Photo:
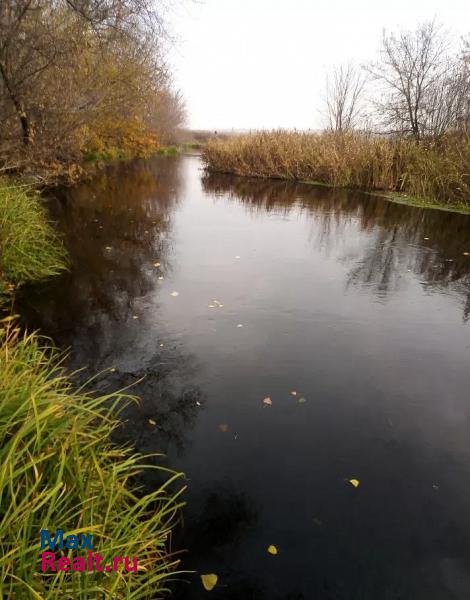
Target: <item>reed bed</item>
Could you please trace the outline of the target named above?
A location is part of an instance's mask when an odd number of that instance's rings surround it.
[[[449,136],[438,141],[427,141],[419,143],[409,139],[396,139],[359,133],[308,133],[279,130],[267,132],[259,132],[222,139],[209,140],[203,151],[203,160],[208,171],[230,173],[242,176],[289,179],[315,182],[340,187],[386,192],[400,192],[429,202],[449,205],[470,207],[470,136]]]
[[[62,366],[62,356],[35,334],[22,334],[10,324],[11,316],[0,323],[0,505],[0,598],[64,600],[131,599],[161,598],[167,587],[167,581],[178,566],[178,560],[169,553],[169,537],[181,505],[179,498],[181,486],[174,487],[181,474],[153,466],[152,458],[139,455],[129,448],[116,446],[109,441],[110,435],[119,424],[117,417],[120,407],[133,399],[121,393],[98,397],[83,390],[75,391]],[[138,557],[139,572],[88,573],[84,572],[41,573],[40,568],[40,529],[48,529],[52,534],[58,527],[68,534],[86,533],[95,535],[94,549],[106,558],[117,556]],[[144,491],[136,482],[140,472],[160,472],[162,483],[156,490]],[[68,555],[79,551],[63,550]]]

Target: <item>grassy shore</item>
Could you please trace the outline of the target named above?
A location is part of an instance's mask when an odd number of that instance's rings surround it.
[[[38,200],[38,196],[25,186],[11,184],[5,181],[0,181],[0,301],[5,302],[6,298],[14,292],[16,288],[27,282],[39,280],[58,274],[67,267],[67,255],[60,240],[47,220],[45,211]]]
[[[340,187],[385,193],[390,200],[397,193],[396,200],[427,206],[447,207],[466,211],[470,210],[470,138],[450,136],[438,142],[424,142],[419,144],[409,139],[393,139],[356,133],[327,133],[315,134],[279,130],[232,137],[222,140],[210,140],[202,153],[207,170],[256,177],[290,179]]]
[[[35,334],[20,333],[13,316],[4,316],[0,321],[0,597],[43,600],[95,600],[99,598],[134,599],[155,599],[165,596],[168,578],[175,574],[179,561],[169,553],[169,538],[181,505],[179,498],[183,486],[177,484],[180,474],[155,466],[156,458],[141,456],[130,449],[111,444],[110,435],[119,424],[119,411],[134,398],[119,392],[101,398],[82,388],[77,390],[63,366],[64,358],[50,342]],[[4,184],[0,188],[0,305],[5,313],[18,286],[58,274],[67,267],[67,257],[62,244],[49,223],[37,196],[24,187]],[[71,572],[42,573],[40,569],[40,529],[47,529],[53,535],[56,529],[62,529],[66,535],[85,533],[94,536],[93,550],[100,553],[106,566],[115,557],[138,557],[138,572],[125,572],[122,563],[117,571],[102,573]],[[151,491],[142,489],[138,483],[142,471],[159,471],[161,486]],[[87,556],[85,551],[65,550],[56,556]]]

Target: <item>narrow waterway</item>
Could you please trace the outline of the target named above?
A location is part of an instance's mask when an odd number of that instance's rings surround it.
[[[72,258],[72,272],[41,286],[28,289],[20,307],[29,325],[52,337],[63,348],[71,348],[70,367],[85,367],[87,377],[111,368],[97,377],[95,387],[108,390],[132,384],[143,402],[129,411],[124,434],[143,451],[166,452],[165,464],[184,471],[188,477],[185,517],[183,568],[219,575],[219,585],[208,595],[215,600],[462,600],[470,598],[470,254],[470,216],[400,206],[368,195],[285,182],[205,175],[198,157],[159,158],[111,167],[92,181],[48,199]],[[208,597],[197,574],[175,587],[175,598],[196,599]],[[266,552],[271,543],[279,549],[276,556]]]

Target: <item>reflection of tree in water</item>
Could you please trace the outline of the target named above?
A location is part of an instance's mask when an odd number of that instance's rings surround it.
[[[239,546],[243,541],[243,537],[256,523],[258,510],[253,506],[252,501],[243,493],[227,485],[218,484],[216,488],[211,488],[203,499],[201,508],[198,514],[193,517],[193,525],[190,533],[191,537],[188,541],[190,545],[197,544],[198,554],[209,558],[212,553],[220,551],[225,545],[230,545],[231,549],[235,546]]]
[[[111,352],[120,334],[119,327],[138,311],[138,300],[158,288],[158,275],[167,273],[171,269],[168,250],[171,243],[170,219],[180,181],[180,170],[178,164],[164,165],[160,162],[139,161],[111,167],[90,182],[66,191],[60,196],[52,198],[49,204],[53,218],[57,220],[70,254],[72,263],[71,272],[28,291],[22,301],[29,322],[39,326],[50,335],[63,347],[73,344],[75,353],[94,361],[103,360],[105,346]],[[156,261],[161,262],[161,270],[154,266]]]
[[[347,285],[363,284],[373,288],[379,296],[384,296],[396,290],[401,283],[402,276],[409,270],[420,279],[423,285],[432,288],[450,289],[463,298],[465,321],[470,316],[470,257],[463,254],[470,251],[470,216],[435,210],[424,210],[393,203],[358,192],[312,186],[294,182],[239,178],[229,176],[210,174],[202,180],[206,192],[216,194],[228,194],[245,205],[251,211],[267,212],[274,211],[287,215],[293,210],[299,211],[318,223],[320,232],[318,242],[321,247],[327,248],[343,235],[350,224],[357,224],[363,232],[368,234],[370,241],[361,247],[359,254],[348,255],[345,260],[354,263],[349,272]]]
[[[256,528],[262,508],[255,505],[251,498],[232,484],[217,483],[202,492],[202,498],[192,498],[188,505],[186,520],[191,523],[191,527],[183,529],[178,545],[190,550],[189,558],[183,560],[183,568],[200,573],[207,572],[208,565],[217,565],[217,572],[219,576],[219,585],[210,593],[215,600],[306,600],[305,596],[298,591],[298,582],[291,581],[291,592],[274,594],[272,590],[267,590],[261,581],[256,577],[241,574],[237,569],[233,569],[234,557],[250,551],[249,536]],[[179,585],[174,594],[175,600],[196,600],[206,598],[208,594],[202,587],[197,573],[193,578],[185,577],[189,583]],[[266,555],[268,561],[273,558]]]
[[[170,446],[184,451],[186,431],[193,426],[202,403],[200,391],[188,383],[194,368],[193,360],[175,343],[169,341],[161,324],[150,315],[148,322],[144,304],[147,296],[158,309],[159,275],[170,272],[171,220],[181,182],[180,162],[178,158],[150,161],[138,161],[112,166],[87,183],[61,193],[49,200],[52,216],[58,223],[71,257],[72,265],[70,273],[39,286],[31,287],[20,301],[19,312],[24,315],[28,328],[37,328],[50,337],[62,348],[71,348],[70,368],[88,367],[76,376],[80,383],[107,368],[91,385],[102,393],[131,386],[128,392],[142,398],[139,406],[131,405],[125,412],[126,426],[117,433],[121,439],[132,440],[141,451],[167,451]],[[156,422],[156,426],[150,425],[149,419]]]
[[[131,403],[122,413],[123,426],[116,432],[115,439],[119,441],[131,441],[138,450],[144,453],[159,452],[182,455],[188,448],[187,432],[195,426],[200,411],[204,410],[204,399],[200,388],[190,382],[195,369],[192,357],[185,355],[177,348],[167,350],[164,356],[157,351],[143,368],[130,372],[118,370],[114,373],[107,373],[97,381],[94,387],[100,392],[108,393],[112,390],[127,388],[129,393],[139,398],[138,405]]]

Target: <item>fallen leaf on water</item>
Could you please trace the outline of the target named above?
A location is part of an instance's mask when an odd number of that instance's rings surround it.
[[[307,402],[306,398],[305,397],[301,397],[298,399],[298,403],[302,404]]]
[[[242,328],[243,326],[243,324],[239,323],[238,325],[237,323],[237,328]]]
[[[196,405],[199,406],[201,406],[201,403],[198,401],[196,401]]]
[[[210,308],[214,308],[217,307],[213,304],[209,304],[208,307]]]
[[[108,251],[111,251],[112,249],[112,247],[108,246],[107,245],[105,249]]]
[[[133,315],[132,319],[133,318],[135,320],[139,319],[139,316],[137,315]]]
[[[154,267],[160,267],[161,265],[161,263],[160,262],[156,262],[155,264],[154,262]]]
[[[424,240],[429,240],[429,237],[424,237]]]
[[[278,554],[278,550],[276,546],[274,545],[269,545],[266,551],[272,555],[276,555]]]
[[[265,397],[263,401],[264,404],[267,405],[272,405],[272,403],[273,403],[271,398],[269,397]]]
[[[348,480],[355,488],[359,487],[360,483],[361,482],[357,479],[352,479]]]
[[[159,345],[160,347],[164,347],[164,343],[160,343]]]
[[[468,256],[470,255],[470,252],[464,252],[463,255]]]
[[[228,430],[228,425],[224,423],[225,424],[220,424],[219,427],[220,431],[225,432],[229,431]]]
[[[171,296],[175,297],[179,296],[179,292],[175,291],[173,291],[172,293],[171,291]]]
[[[289,393],[293,396],[296,396],[297,395],[297,391],[294,390]]]
[[[215,574],[204,574],[200,575],[203,587],[208,591],[212,591],[213,589],[216,585],[218,580],[218,576]]]
[[[114,367],[110,369],[111,374],[112,373],[115,373],[116,371],[116,367],[115,369]]]
[[[157,424],[155,420],[151,419],[148,419],[148,423],[151,425],[155,426]]]

